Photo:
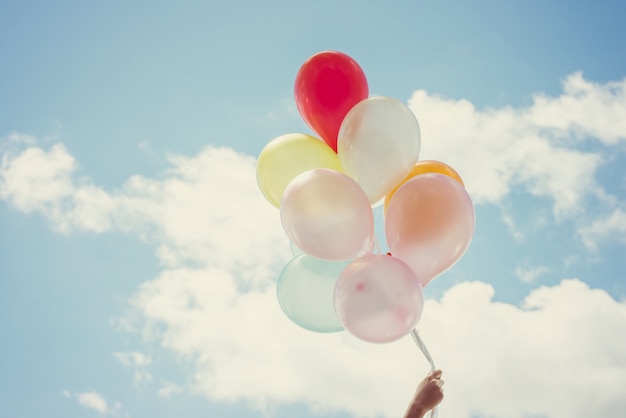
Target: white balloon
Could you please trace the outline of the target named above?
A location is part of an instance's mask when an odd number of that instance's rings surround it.
[[[408,175],[418,160],[421,143],[421,137],[419,124],[414,114],[406,105],[395,99],[387,97],[370,97],[360,102],[351,109],[342,122],[338,136],[338,157],[345,172],[361,186],[371,203],[378,202]]]

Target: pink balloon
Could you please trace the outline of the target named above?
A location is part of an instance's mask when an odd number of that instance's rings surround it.
[[[287,236],[299,249],[316,258],[335,261],[352,259],[373,252],[374,222],[371,207],[366,195],[356,182],[346,175],[330,169],[315,169],[304,172],[291,181],[284,192],[280,208],[281,221]]]
[[[471,199],[463,185],[446,175],[435,173],[429,173],[416,176],[401,186],[390,201],[385,216],[385,230],[387,243],[392,254],[410,266],[417,275],[422,285],[426,286],[433,279],[454,265],[463,255],[469,247],[475,228],[475,214]]]
[[[416,325],[422,314],[424,301],[422,288],[416,275],[406,264],[397,258],[384,255],[368,255],[356,260],[346,267],[340,275],[335,286],[334,297],[335,310],[339,319],[347,331],[356,337],[365,341],[375,343],[385,343],[394,341],[408,334]]]

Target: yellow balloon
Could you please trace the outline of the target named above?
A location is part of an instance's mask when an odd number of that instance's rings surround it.
[[[462,185],[464,184],[459,174],[451,167],[445,163],[433,160],[421,160],[423,161],[418,161],[412,170],[402,182],[401,182],[386,195],[384,205],[384,212],[386,212],[389,202],[397,190],[406,182],[410,179],[418,175],[428,173],[437,173],[446,175],[456,180]]]
[[[344,173],[343,169],[336,153],[324,142],[312,136],[299,133],[293,133],[280,136],[269,142],[259,155],[256,168],[257,180],[261,192],[272,205],[279,208],[284,191],[289,183],[298,175],[311,169],[324,168],[332,169]]]

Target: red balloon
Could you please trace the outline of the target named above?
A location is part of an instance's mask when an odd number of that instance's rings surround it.
[[[366,78],[364,72],[355,60],[343,53],[335,51],[324,51],[310,57],[301,67],[296,77],[295,84],[295,97],[297,108],[305,121],[336,153],[337,149],[337,137],[340,126],[345,116],[352,107],[362,100],[368,97],[369,92]]]

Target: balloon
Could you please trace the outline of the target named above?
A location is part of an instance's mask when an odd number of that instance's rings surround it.
[[[469,246],[475,229],[475,214],[471,199],[463,185],[450,177],[439,173],[429,173],[416,176],[405,183],[397,190],[385,214],[385,232],[388,246],[392,254],[410,266],[417,276],[424,287],[437,276],[455,264],[462,256]]]
[[[335,51],[324,51],[310,57],[301,67],[296,77],[294,90],[296,105],[305,122],[335,151],[337,150],[337,135],[341,122],[350,109],[356,104],[367,97],[369,92],[366,78],[364,72],[355,60],[343,53]]]
[[[303,254],[305,253],[292,242],[290,240],[290,249],[293,256],[296,257]]]
[[[368,255],[354,261],[343,270],[336,284],[334,294],[334,302],[336,313],[346,330],[356,337],[365,341],[375,343],[385,343],[394,341],[408,334],[416,325],[422,314],[424,301],[422,288],[416,275],[406,264],[397,258],[384,255]]]
[[[373,231],[374,227],[372,210],[366,196],[357,184],[345,174],[328,169],[313,169],[299,175],[286,187],[280,209],[281,221],[288,238],[299,248],[306,253],[320,259],[337,261],[351,259],[371,252],[373,247]]]
[[[282,310],[288,318],[301,327],[311,331],[326,333],[341,331],[343,327],[338,319],[333,307],[333,294],[336,281],[343,269],[348,265],[350,261],[326,261],[317,259],[305,254],[293,258],[283,269],[277,283],[277,297]]]
[[[378,202],[399,183],[403,180],[415,165],[419,155],[421,140],[419,124],[413,112],[398,100],[386,97],[370,97],[355,105],[346,116],[341,125],[338,137],[338,155],[345,172],[362,187],[371,203]]]
[[[337,156],[324,142],[312,136],[296,133],[279,136],[267,144],[259,155],[256,170],[258,186],[265,197],[273,206],[279,207],[285,188],[298,174],[314,168],[328,168],[338,171],[343,171]]]
[[[464,184],[459,174],[451,167],[443,162],[432,160],[421,160],[423,161],[418,161],[406,178],[390,191],[385,198],[384,209],[386,211],[390,200],[400,186],[410,179],[418,175],[428,173],[438,173],[446,175],[454,179],[464,186]]]

